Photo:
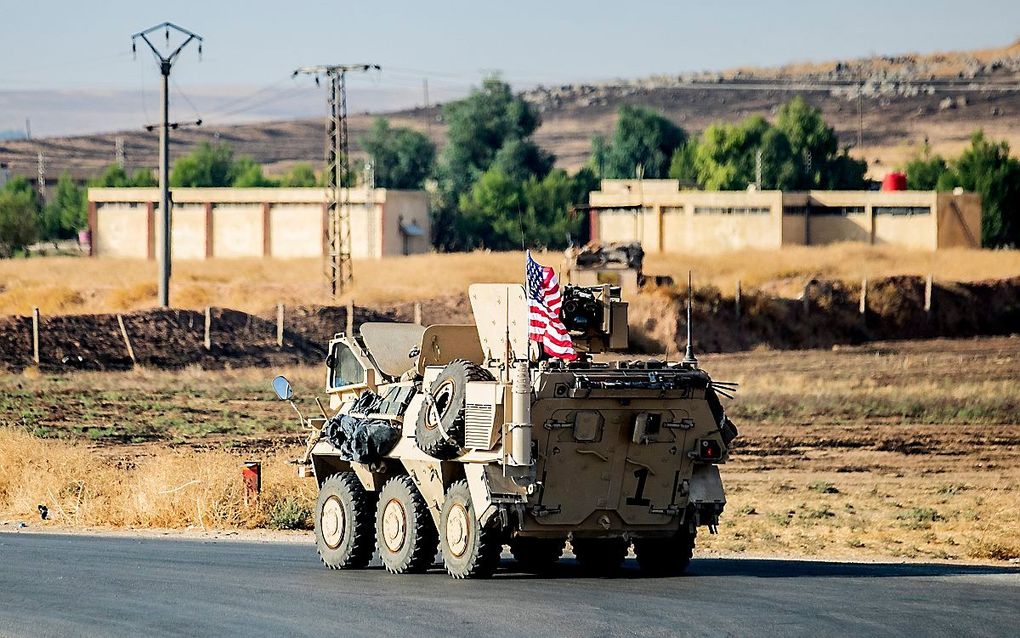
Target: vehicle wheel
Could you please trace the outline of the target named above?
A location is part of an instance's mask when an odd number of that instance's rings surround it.
[[[421,411],[416,424],[416,443],[420,449],[431,456],[441,459],[449,459],[460,455],[464,439],[464,413],[466,397],[466,386],[469,381],[490,381],[494,379],[487,370],[466,360],[456,360],[445,367],[431,385],[429,391],[431,402],[427,402]]]
[[[448,489],[442,509],[440,521],[440,544],[445,565],[448,572],[453,578],[486,578],[491,576],[498,566],[502,549],[502,536],[499,531],[489,526],[483,526],[478,522],[471,498],[467,482],[462,480],[454,483]]]
[[[438,545],[437,531],[425,500],[409,476],[398,476],[389,480],[380,491],[375,520],[377,545],[382,562],[387,570],[395,574],[425,572],[433,563]]]
[[[635,551],[640,569],[646,574],[652,576],[679,576],[685,572],[692,558],[697,533],[684,529],[671,538],[661,538],[639,539],[634,542]]]
[[[577,539],[572,541],[572,547],[578,563],[584,572],[591,575],[610,576],[618,573],[626,556],[629,544],[624,539]]]
[[[555,539],[520,537],[511,540],[510,546],[515,559],[521,570],[532,573],[543,573],[549,571],[562,555],[565,539]]]
[[[358,569],[366,567],[371,559],[373,551],[373,524],[375,512],[375,498],[366,491],[353,472],[344,472],[327,477],[320,488],[317,501],[314,530],[318,552],[323,563],[331,569]]]

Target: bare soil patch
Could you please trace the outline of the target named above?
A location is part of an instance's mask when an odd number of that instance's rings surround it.
[[[717,378],[740,382],[740,391],[726,407],[741,429],[733,457],[722,469],[729,501],[718,535],[699,536],[700,552],[729,554],[1004,561],[1020,558],[1016,529],[1020,528],[1020,404],[1020,338],[993,338],[883,342],[825,350],[749,352],[701,356],[702,365]],[[29,520],[32,525],[233,528],[305,525],[314,490],[310,481],[299,481],[285,461],[298,455],[303,437],[288,406],[273,399],[268,383],[275,371],[256,368],[209,370],[195,368],[58,374],[34,372],[0,376],[0,521]],[[266,498],[258,507],[245,506],[239,489],[240,462],[253,458],[266,461]],[[306,404],[324,381],[321,367],[299,366],[284,369]],[[37,520],[39,503],[56,513],[50,523]]]

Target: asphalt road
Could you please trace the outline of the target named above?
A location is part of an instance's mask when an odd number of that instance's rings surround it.
[[[1016,636],[1020,621],[1020,569],[942,565],[858,564],[787,560],[695,559],[686,577],[658,579],[640,578],[631,563],[620,579],[582,578],[572,560],[564,558],[555,575],[540,578],[513,572],[510,560],[490,581],[454,581],[438,568],[427,575],[393,576],[378,568],[354,572],[334,572],[321,567],[311,544],[176,540],[0,533],[0,636],[128,635],[133,636],[300,636],[372,635],[419,638],[435,635],[491,636],[750,635],[961,635]]]

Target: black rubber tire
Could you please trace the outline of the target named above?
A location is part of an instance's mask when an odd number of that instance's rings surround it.
[[[314,526],[317,549],[322,562],[331,569],[361,569],[367,567],[372,557],[374,546],[375,497],[366,491],[354,472],[344,472],[328,477],[321,485],[316,505]],[[332,547],[324,539],[323,514],[328,502],[332,515],[328,514],[326,524],[339,528],[339,538]],[[335,508],[339,505],[339,513]]]
[[[448,489],[443,505],[440,520],[440,545],[446,570],[454,578],[487,578],[492,576],[498,567],[503,543],[503,536],[500,531],[490,526],[482,526],[478,521],[471,499],[467,481],[461,480],[452,484]],[[452,528],[460,533],[458,539],[451,539],[448,534]],[[461,548],[459,552],[451,546],[451,542]],[[462,526],[456,523],[458,518],[462,520]],[[454,524],[449,523],[454,516]]]
[[[438,548],[438,533],[426,502],[410,477],[404,475],[392,478],[386,482],[380,492],[376,509],[375,524],[376,545],[385,569],[395,574],[426,572],[432,565]],[[400,516],[398,529],[403,533],[391,539],[385,537],[385,518],[389,515]]]
[[[599,576],[613,576],[618,574],[625,559],[629,545],[623,538],[617,539],[576,539],[572,541],[571,545],[579,566],[585,574]]]
[[[420,411],[416,425],[416,441],[418,448],[432,457],[445,460],[455,458],[461,454],[464,441],[464,425],[467,382],[472,381],[490,381],[494,378],[486,369],[466,360],[455,360],[445,367],[431,385],[429,391],[434,407],[427,402]]]
[[[693,555],[696,537],[696,531],[692,532],[684,529],[671,538],[636,539],[634,543],[635,552],[640,569],[646,575],[659,577],[664,576],[680,576],[687,570]]]
[[[557,539],[541,538],[518,537],[511,540],[510,545],[515,560],[518,566],[522,571],[532,573],[545,573],[551,570],[561,556],[566,542],[564,538]]]

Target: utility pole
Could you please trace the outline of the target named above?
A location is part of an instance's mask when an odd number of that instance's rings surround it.
[[[858,85],[857,96],[858,118],[858,127],[857,148],[860,149],[863,143],[863,80]]]
[[[159,175],[159,184],[161,195],[157,242],[157,256],[159,268],[158,296],[160,307],[169,307],[169,282],[171,274],[171,203],[168,174],[169,170],[169,98],[168,83],[172,66],[183,49],[194,40],[198,42],[198,52],[201,57],[203,38],[168,21],[132,35],[132,51],[136,53],[136,40],[141,39],[148,45],[158,62],[162,79],[161,87],[162,121],[160,132]],[[149,38],[150,34],[162,30],[165,35],[166,45],[163,50],[157,48]],[[173,50],[170,49],[170,30],[183,37],[183,42]]]
[[[324,272],[329,293],[335,300],[353,279],[350,249],[350,189],[352,185],[347,122],[346,78],[348,72],[364,72],[381,69],[379,65],[369,64],[301,66],[293,72],[293,77],[302,74],[314,76],[317,84],[323,76],[329,81],[325,163],[326,187],[326,211],[325,238],[327,247]]]
[[[115,139],[115,160],[117,165],[123,170],[125,170],[126,164],[126,160],[124,142],[124,138],[118,135]]]
[[[45,200],[46,192],[46,176],[45,159],[42,153],[40,151],[37,156],[37,191],[41,200]]]
[[[427,78],[423,78],[424,108],[426,131],[426,136],[431,139],[431,121],[429,93],[428,80]]]
[[[763,158],[763,154],[761,149],[757,149],[755,157],[755,185],[756,191],[762,191]]]

